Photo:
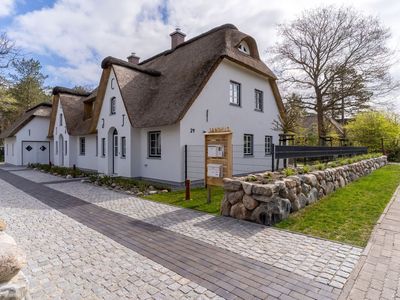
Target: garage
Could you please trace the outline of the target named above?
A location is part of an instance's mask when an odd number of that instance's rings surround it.
[[[48,141],[23,141],[22,144],[22,165],[26,165],[30,163],[34,163],[49,164],[50,160],[50,142]]]

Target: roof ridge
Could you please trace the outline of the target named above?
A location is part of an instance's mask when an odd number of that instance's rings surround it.
[[[42,102],[26,110],[25,113],[27,113],[41,106],[53,107],[51,106],[53,105],[49,102],[45,102],[47,101],[43,102]]]
[[[208,31],[194,37],[176,46],[175,48],[166,50],[151,57],[144,60],[137,65],[141,65],[146,63],[158,57],[169,54],[173,52],[177,49],[189,44],[208,35],[223,29],[229,29],[238,30],[238,29],[235,25],[228,23],[227,23],[214,28],[213,28]]]
[[[73,89],[60,86],[53,87],[52,94],[55,95],[62,93],[78,96],[86,96],[90,95],[90,92],[88,92],[78,91]]]
[[[153,69],[147,68],[125,61],[121,59],[110,56],[104,58],[100,66],[104,69],[111,65],[115,64],[118,65],[144,73],[153,76],[161,76],[161,72],[158,71]]]

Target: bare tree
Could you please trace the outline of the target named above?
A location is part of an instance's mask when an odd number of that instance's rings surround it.
[[[273,120],[273,130],[281,132],[285,134],[292,133],[296,132],[297,127],[298,127],[301,120],[304,115],[304,111],[301,106],[301,99],[299,95],[292,93],[285,100],[284,107],[285,105],[285,114],[282,116],[278,114],[278,120]]]
[[[398,83],[393,81],[389,73],[394,53],[385,45],[390,37],[389,29],[383,27],[377,18],[365,16],[350,8],[337,8],[330,6],[306,11],[298,18],[289,24],[280,24],[278,28],[282,41],[276,44],[273,48],[275,66],[284,82],[302,94],[302,103],[305,108],[316,111],[318,116],[318,136],[326,136],[326,130],[323,119],[325,113],[340,108],[349,110],[359,108],[366,105],[371,98],[388,93],[398,86]]]

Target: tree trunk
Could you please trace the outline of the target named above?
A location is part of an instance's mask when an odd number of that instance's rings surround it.
[[[320,144],[322,145],[324,144],[322,141],[321,137],[325,137],[326,133],[324,125],[324,113],[323,108],[322,95],[320,90],[316,89],[316,105],[317,117],[318,133]]]

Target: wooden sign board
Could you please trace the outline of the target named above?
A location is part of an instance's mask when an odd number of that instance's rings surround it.
[[[232,177],[232,155],[233,151],[232,146],[232,133],[229,128],[215,128],[206,133],[205,134],[205,183],[207,187],[212,186],[223,186],[223,177]]]

